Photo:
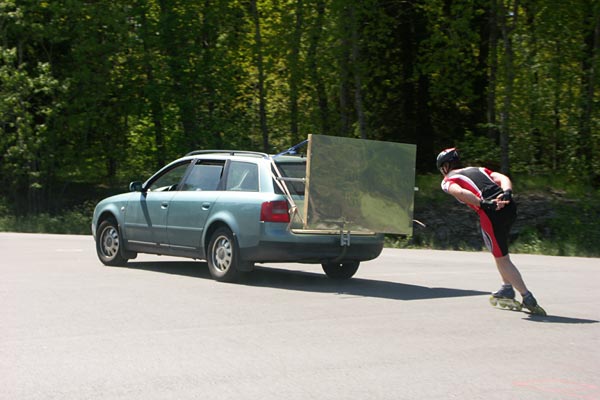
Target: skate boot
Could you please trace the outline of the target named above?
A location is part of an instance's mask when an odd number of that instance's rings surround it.
[[[539,305],[534,297],[530,291],[523,296],[523,306],[526,308],[534,315],[546,316],[547,315],[544,309],[541,307]]]
[[[517,311],[521,311],[522,307],[521,303],[515,300],[515,292],[511,285],[503,285],[499,291],[493,292],[489,300],[492,306],[498,306],[501,308],[506,308]]]

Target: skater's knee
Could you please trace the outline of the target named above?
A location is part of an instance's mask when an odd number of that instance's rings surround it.
[[[507,253],[507,255],[496,257],[495,256],[495,261],[498,266],[498,267],[502,267],[512,265],[512,263],[509,255]]]

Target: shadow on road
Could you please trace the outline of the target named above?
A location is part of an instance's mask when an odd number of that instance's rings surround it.
[[[600,321],[595,320],[574,318],[558,316],[549,315],[544,317],[545,316],[531,315],[525,318],[526,320],[536,322],[550,323],[565,324],[590,324],[599,323]]]
[[[319,293],[333,293],[343,296],[355,296],[379,298],[398,300],[415,300],[458,297],[488,295],[488,292],[447,288],[432,288],[395,282],[355,278],[344,281],[338,281],[327,278],[324,274],[267,267],[256,266],[254,271],[243,275],[237,284],[256,287],[263,287]],[[119,268],[127,268],[206,279],[211,279],[206,262],[195,262],[187,261],[177,262],[167,261],[165,262],[131,262],[125,267]]]
[[[207,279],[212,279],[207,266],[207,262],[189,261],[167,261],[145,262],[140,262],[130,261],[127,265],[122,267],[116,266],[110,268],[124,268],[138,270],[142,270],[161,273],[185,276]]]

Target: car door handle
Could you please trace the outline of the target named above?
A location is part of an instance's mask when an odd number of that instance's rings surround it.
[[[166,209],[168,208],[168,204],[167,202],[163,202],[162,204],[161,202],[161,209]]]
[[[202,205],[202,209],[204,210],[208,210],[209,209],[211,204],[209,203],[203,203]]]

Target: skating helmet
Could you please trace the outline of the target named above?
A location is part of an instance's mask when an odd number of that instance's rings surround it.
[[[444,163],[449,163],[452,165],[456,163],[461,160],[460,159],[459,154],[455,148],[448,148],[439,153],[437,157],[436,164],[438,170],[441,168]]]

